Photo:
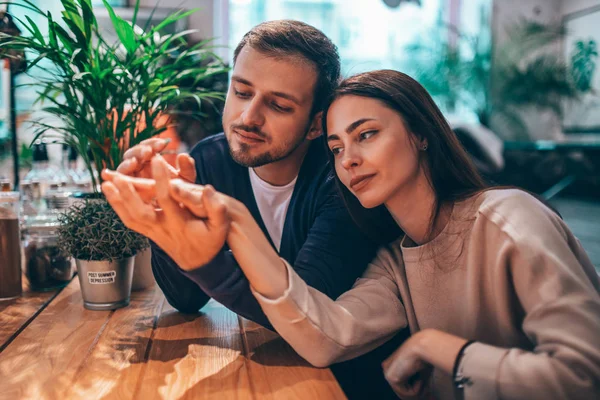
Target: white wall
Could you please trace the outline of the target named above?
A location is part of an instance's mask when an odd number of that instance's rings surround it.
[[[211,38],[215,39],[214,44],[221,46],[226,46],[228,42],[228,35],[229,31],[228,20],[228,0],[179,0],[175,1],[165,0],[140,0],[140,6],[145,7],[152,8],[156,6],[167,8],[173,7],[187,9],[199,8],[201,9],[188,17],[188,21],[189,29],[195,29],[199,31],[191,36],[195,39],[199,40]],[[216,52],[221,56],[227,59],[229,51],[226,49],[220,49]]]
[[[561,16],[575,12],[580,11],[587,8],[600,5],[600,0],[563,0],[561,10]]]

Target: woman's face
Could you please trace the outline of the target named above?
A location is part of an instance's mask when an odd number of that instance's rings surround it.
[[[341,181],[359,200],[364,207],[371,208],[387,202],[399,193],[420,181],[419,177],[423,177],[419,164],[419,143],[407,130],[400,115],[378,100],[351,95],[346,95],[335,100],[330,107],[327,116],[328,145],[334,156],[336,172]]]

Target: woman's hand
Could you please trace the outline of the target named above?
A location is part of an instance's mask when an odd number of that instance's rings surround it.
[[[418,332],[407,340],[389,357],[383,363],[384,375],[396,394],[403,399],[408,398],[417,398],[422,396],[426,390],[433,367],[422,357],[422,346],[421,341],[423,332]]]
[[[434,367],[451,376],[458,353],[467,340],[435,329],[425,329],[414,334],[387,359],[383,363],[385,376],[396,394],[402,398],[419,397],[425,397],[429,379]]]
[[[166,162],[158,155],[151,160],[152,174],[156,183],[156,197],[160,210],[143,201],[135,187],[136,179],[118,174],[111,177],[111,181],[106,181],[101,185],[108,201],[126,226],[149,238],[164,250],[177,264],[181,269],[190,270],[198,268],[210,262],[224,246],[231,223],[223,196],[216,193],[212,187],[208,186],[197,189],[202,191],[201,204],[193,204],[193,212],[171,197],[172,187],[170,179],[172,175]]]
[[[152,161],[152,175],[155,180],[123,175],[117,172],[104,171],[102,176],[105,180],[102,187],[106,197],[126,226],[150,238],[166,252],[178,265],[181,269],[190,270],[198,268],[210,261],[221,249],[226,241],[254,289],[265,297],[274,298],[281,296],[288,287],[288,279],[286,267],[244,204],[233,198],[215,191],[212,187],[193,184],[180,179],[174,179],[165,161],[158,155]],[[157,209],[142,200],[140,193],[152,191],[155,185],[158,204],[162,209]]]

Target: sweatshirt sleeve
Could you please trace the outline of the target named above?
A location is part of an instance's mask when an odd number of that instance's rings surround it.
[[[162,250],[155,243],[151,242],[152,260],[151,259],[152,270],[157,283],[163,292],[167,300],[174,308],[183,313],[195,313],[209,301],[210,297],[194,282],[182,274],[176,263]]]
[[[598,276],[592,264],[579,243],[559,217],[538,204],[529,209],[530,216],[518,226],[507,224],[498,214],[490,216],[494,227],[504,224],[505,229],[496,229],[497,239],[491,253],[497,254],[495,265],[496,277],[507,276],[524,312],[522,329],[534,346],[529,351],[516,348],[502,348],[483,343],[476,343],[469,347],[461,362],[460,371],[465,382],[464,391],[465,399],[520,399],[524,400],[575,399],[596,399],[600,393],[600,301]]]
[[[319,196],[318,208],[315,218],[293,263],[293,269],[301,279],[313,288],[331,298],[335,298],[350,288],[376,254],[376,245],[365,237],[354,224],[341,199],[335,192],[336,188],[333,182],[329,182]],[[208,264],[190,271],[182,271],[182,274],[197,284],[206,294],[236,313],[265,327],[272,328],[270,323],[250,289],[250,284],[231,251],[227,250],[220,253]]]
[[[277,299],[269,299],[252,290],[270,321],[280,335],[304,358],[314,366],[322,367],[359,356],[379,346],[389,340],[401,329],[407,326],[407,319],[397,286],[390,270],[391,265],[381,261],[386,257],[380,256],[369,265],[363,277],[357,280],[353,288],[334,300],[306,284],[288,263],[283,260],[288,271],[289,285],[285,293]]]

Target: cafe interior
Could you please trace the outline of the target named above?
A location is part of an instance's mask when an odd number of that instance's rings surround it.
[[[268,20],[299,20],[320,30],[338,47],[342,78],[372,70],[391,69],[410,75],[428,91],[480,175],[490,184],[525,189],[556,211],[580,243],[596,270],[600,270],[600,0],[19,0],[0,3],[0,58],[2,62],[0,117],[0,399],[304,399],[385,398],[391,392],[375,388],[383,378],[350,362],[319,369],[303,358],[275,329],[244,317],[212,298],[194,312],[182,312],[156,281],[161,272],[153,265],[155,243],[125,226],[102,194],[103,169],[117,170],[130,148],[152,138],[167,139],[161,155],[172,167],[199,142],[223,133],[223,112],[234,67],[234,50],[247,31]]]

